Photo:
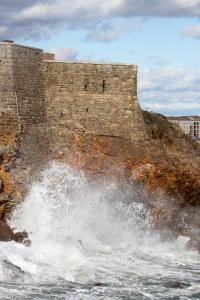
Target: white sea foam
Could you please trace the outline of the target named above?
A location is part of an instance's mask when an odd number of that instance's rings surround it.
[[[98,282],[112,286],[116,286],[125,293],[137,293],[142,292],[152,298],[152,291],[144,287],[140,277],[147,281],[166,280],[189,280],[194,288],[198,275],[195,268],[200,265],[200,257],[198,253],[185,250],[186,238],[180,237],[176,242],[161,242],[158,235],[149,232],[149,217],[139,199],[134,199],[132,190],[128,188],[122,189],[115,184],[104,180],[97,183],[91,182],[86,179],[83,173],[73,170],[64,164],[52,163],[41,175],[37,182],[33,183],[25,200],[13,213],[10,223],[17,231],[27,231],[31,240],[30,248],[14,242],[0,243],[0,257],[2,262],[0,270],[0,280],[11,282],[15,281],[28,283],[41,284],[51,283],[66,280],[70,282],[86,284]],[[18,268],[19,274],[13,278],[10,270],[5,271],[4,263],[5,261]],[[86,299],[87,295],[82,295],[82,299]],[[116,287],[113,295],[118,292]],[[105,288],[100,288],[103,294]]]

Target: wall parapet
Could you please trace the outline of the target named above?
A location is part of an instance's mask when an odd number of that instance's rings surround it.
[[[57,59],[53,61],[50,59],[51,60],[47,60],[49,59],[45,60],[46,62],[53,63],[71,64],[78,64],[95,65],[112,66],[130,66],[135,67],[135,70],[139,69],[138,68],[138,66],[134,64],[119,63],[105,62],[100,62],[96,61],[98,62],[92,61],[81,61],[77,60],[73,61],[61,60],[57,60]]]

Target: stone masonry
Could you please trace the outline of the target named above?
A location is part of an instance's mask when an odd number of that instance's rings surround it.
[[[146,130],[141,110],[139,106],[137,95],[137,69],[136,65],[114,64],[86,63],[82,62],[65,62],[55,61],[53,54],[45,53],[40,49],[17,45],[10,41],[4,41],[0,43],[0,134],[7,132],[19,132],[19,130],[26,132],[32,125],[45,126],[49,131],[54,139],[64,141],[71,138],[76,134],[121,137],[135,141],[143,140],[146,136]]]

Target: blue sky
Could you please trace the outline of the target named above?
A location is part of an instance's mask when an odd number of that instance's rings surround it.
[[[139,98],[142,108],[170,115],[183,115],[200,114],[200,0],[76,0],[29,0],[0,0],[0,39],[14,39],[18,43],[40,47],[46,50],[55,52],[58,59],[119,62],[137,64],[139,68],[138,79]]]

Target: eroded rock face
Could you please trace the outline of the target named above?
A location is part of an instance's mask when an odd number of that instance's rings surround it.
[[[175,238],[180,234],[187,236],[191,236],[194,228],[198,235],[200,231],[200,221],[199,217],[200,201],[200,178],[199,174],[200,166],[200,145],[184,134],[181,130],[170,123],[163,116],[157,115],[152,117],[150,113],[146,118],[147,125],[152,138],[151,141],[135,144],[126,139],[103,136],[76,136],[70,147],[59,143],[50,146],[49,160],[55,159],[69,164],[75,168],[82,170],[89,176],[98,177],[105,176],[114,180],[142,185],[146,192],[150,195],[151,203],[148,203],[148,208],[154,222],[154,228],[164,233],[170,230]]]
[[[14,233],[13,231],[8,224],[4,221],[0,221],[0,241],[4,242],[15,241],[19,243],[23,243],[27,244],[31,242],[28,239],[28,234],[24,231],[25,232],[20,232]]]
[[[15,236],[12,230],[7,224],[6,222],[2,221],[0,221],[0,241],[11,241],[15,239]]]
[[[25,187],[25,185],[33,180],[33,170],[40,171],[41,165],[38,160],[45,161],[57,160],[66,163],[77,169],[85,171],[86,175],[93,178],[107,177],[114,181],[140,185],[148,193],[150,201],[146,204],[153,221],[155,230],[165,233],[170,231],[174,239],[180,234],[191,237],[195,244],[199,246],[198,237],[200,230],[200,221],[199,217],[200,209],[200,178],[199,174],[200,166],[200,145],[185,135],[181,130],[170,123],[162,116],[145,113],[144,116],[151,140],[142,142],[135,144],[126,139],[107,136],[83,136],[75,135],[74,140],[63,143],[58,142],[51,143],[51,137],[46,132],[42,134],[41,130],[34,129],[34,133],[30,132],[27,139],[23,138],[21,143],[17,146],[16,141],[10,142],[11,146],[7,145],[0,149],[0,219],[5,221],[5,217],[10,208]],[[20,241],[28,238],[22,235],[12,238]],[[193,236],[194,228],[197,233]],[[44,139],[44,137],[48,139],[48,144]],[[13,175],[15,175],[15,179],[13,183]],[[11,233],[8,229],[9,237]],[[39,148],[35,147],[40,144]]]
[[[0,179],[0,193],[3,192],[3,180],[1,176]]]
[[[0,220],[3,220],[7,211],[9,211],[11,206],[14,205],[15,199],[18,192],[18,189],[15,183],[15,180],[11,173],[10,173],[12,168],[14,168],[14,164],[16,160],[17,147],[16,138],[16,137],[11,136],[7,136],[7,140],[5,138],[3,144],[0,144]]]
[[[23,234],[21,233],[15,234],[9,226],[6,221],[6,216],[7,214],[15,203],[15,198],[18,192],[15,184],[14,179],[10,172],[15,163],[17,150],[16,137],[10,136],[6,136],[1,145],[0,146],[0,241],[6,242],[14,240],[15,241],[19,241],[21,236],[21,242],[23,242]]]

